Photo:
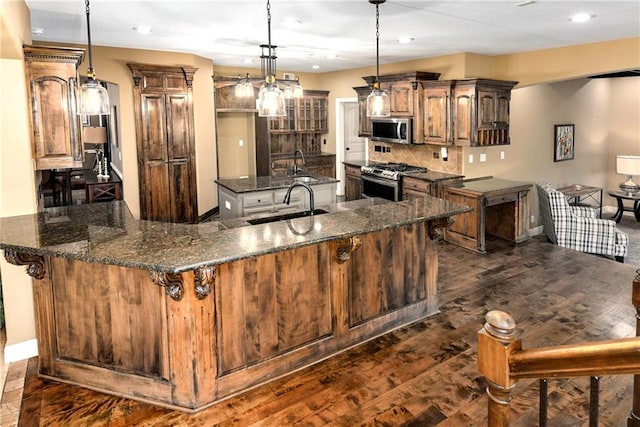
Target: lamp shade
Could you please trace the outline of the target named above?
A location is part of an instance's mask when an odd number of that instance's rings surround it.
[[[107,138],[106,127],[83,127],[83,138],[85,144],[103,144],[107,143]]]
[[[632,176],[636,175],[640,175],[640,156],[620,155],[616,157],[616,172],[619,174]]]
[[[107,90],[96,81],[90,79],[81,86],[80,90],[78,114],[83,115],[107,115],[110,113],[109,106],[109,100]]]

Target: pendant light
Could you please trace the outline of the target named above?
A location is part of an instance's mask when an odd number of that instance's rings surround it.
[[[87,29],[88,39],[88,48],[89,64],[87,74],[88,80],[80,88],[78,115],[105,115],[109,114],[109,102],[107,90],[95,80],[95,72],[93,67],[92,56],[91,34],[90,29],[90,11],[89,0],[85,0],[86,8]]]
[[[239,98],[254,98],[254,88],[250,80],[249,74],[247,72],[246,78],[242,79],[235,87],[235,96]]]
[[[257,103],[258,113],[259,117],[274,117],[286,115],[285,104],[285,97],[284,92],[280,90],[276,82],[276,50],[277,46],[272,46],[271,41],[271,25],[270,2],[271,1],[267,0],[268,45],[260,45],[262,52],[260,57],[261,61],[261,66],[264,83],[259,91]]]
[[[390,99],[387,91],[380,90],[379,75],[379,4],[385,3],[386,0],[369,0],[369,3],[375,4],[376,8],[376,79],[373,85],[372,91],[367,98],[367,117],[386,117],[390,116]]]

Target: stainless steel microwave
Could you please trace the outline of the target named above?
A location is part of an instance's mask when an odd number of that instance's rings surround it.
[[[371,132],[370,139],[373,141],[404,144],[410,144],[413,142],[412,137],[412,118],[371,118]]]

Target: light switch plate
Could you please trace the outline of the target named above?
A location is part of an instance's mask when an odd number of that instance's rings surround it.
[[[486,153],[481,153],[480,156],[480,162],[486,162]]]
[[[468,163],[471,163],[469,164],[473,163],[473,154],[469,154],[468,161]]]
[[[505,156],[505,155],[504,151],[501,151],[500,154],[500,159],[503,160],[504,160]]]

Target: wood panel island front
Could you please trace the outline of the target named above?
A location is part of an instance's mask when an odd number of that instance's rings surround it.
[[[427,198],[391,203],[377,198],[327,205],[327,214],[249,226],[243,219],[195,224],[181,224],[134,220],[123,201],[52,208],[38,214],[0,218],[0,246],[10,264],[25,265],[33,281],[40,376],[116,395],[189,412],[198,411],[214,403],[304,367],[387,332],[435,313],[438,309],[436,280],[438,268],[436,240],[454,216],[470,208],[438,198]]]

